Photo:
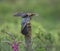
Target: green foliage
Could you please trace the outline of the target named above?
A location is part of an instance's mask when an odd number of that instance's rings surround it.
[[[33,39],[33,46],[36,51],[40,50],[45,51],[49,50],[47,51],[53,51],[54,48],[56,44],[55,43],[55,39],[54,35],[51,34],[53,33],[48,32],[48,33],[44,31],[41,30],[43,29],[38,28],[39,31],[37,32],[35,37]],[[54,46],[54,44],[55,44],[55,45]],[[34,47],[34,45],[35,45],[35,46]]]

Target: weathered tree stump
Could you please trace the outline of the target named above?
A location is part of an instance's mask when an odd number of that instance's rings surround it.
[[[28,51],[32,51],[32,45],[31,36],[32,38],[31,29],[31,23],[29,23],[31,22],[27,23],[28,30],[28,34],[26,35],[25,36],[25,46],[26,44],[25,50]]]

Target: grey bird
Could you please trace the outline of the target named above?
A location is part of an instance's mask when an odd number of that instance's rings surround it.
[[[32,16],[36,16],[38,14],[34,13],[15,13],[14,16],[16,16],[20,17],[21,15],[22,19],[21,28],[21,33],[25,35],[28,34],[28,30],[27,23],[30,22]]]

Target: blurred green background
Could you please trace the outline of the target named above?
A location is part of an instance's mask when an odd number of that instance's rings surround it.
[[[7,44],[3,43],[1,43],[2,40],[7,40],[5,39],[12,41],[10,37],[4,33],[1,32],[1,30],[5,30],[12,33],[16,36],[16,40],[18,41],[19,40],[24,41],[24,37],[20,32],[21,24],[20,26],[21,22],[21,18],[19,18],[12,16],[15,14],[13,13],[20,12],[32,12],[37,13],[40,15],[38,16],[34,16],[31,21],[32,25],[32,40],[34,40],[33,43],[33,47],[34,51],[48,51],[44,49],[46,48],[44,47],[45,48],[41,47],[39,47],[44,45],[48,46],[50,44],[50,45],[54,45],[54,46],[51,50],[51,46],[49,50],[49,47],[48,50],[53,51],[60,51],[60,43],[59,45],[60,41],[60,0],[0,0],[0,47],[0,51],[9,51],[10,50],[11,51],[10,45],[9,47]],[[22,46],[21,44],[20,49],[23,51],[25,50],[23,50],[24,48],[23,44]],[[39,43],[40,45],[41,46],[37,47],[38,43],[36,42],[41,42]],[[50,41],[52,38],[53,43],[50,43],[52,41]],[[46,41],[41,41],[41,39],[45,40]],[[42,44],[40,43],[45,42]],[[46,36],[46,40],[45,38]]]

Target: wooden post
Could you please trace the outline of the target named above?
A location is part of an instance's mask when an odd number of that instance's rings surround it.
[[[32,46],[31,35],[31,23],[29,23],[31,22],[27,23],[28,30],[28,34],[26,35],[25,36],[25,42],[26,48],[25,46],[25,51],[32,51]]]

